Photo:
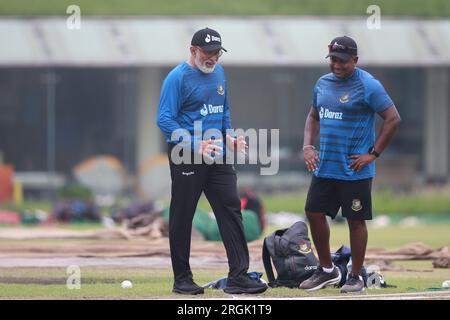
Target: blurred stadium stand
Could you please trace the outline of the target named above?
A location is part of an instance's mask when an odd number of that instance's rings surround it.
[[[332,38],[340,34],[348,34],[357,39],[363,64],[374,66],[406,66],[410,67],[423,66],[448,66],[450,58],[450,20],[429,20],[383,19],[381,30],[371,30],[367,28],[365,19],[351,18],[284,18],[236,18],[168,19],[156,18],[146,19],[82,18],[81,30],[71,30],[66,27],[66,20],[62,18],[11,19],[7,18],[0,19],[0,36],[8,40],[0,54],[0,62],[2,66],[107,67],[130,66],[140,67],[167,66],[174,65],[187,58],[186,54],[193,32],[206,26],[211,26],[220,31],[230,52],[224,60],[224,65],[241,66],[323,66],[324,49]]]
[[[280,187],[285,181],[293,188],[302,184],[306,176],[300,153],[304,125],[315,81],[329,69],[325,57],[329,40],[338,35],[346,34],[355,38],[359,46],[359,65],[370,72],[382,82],[393,99],[403,119],[402,126],[392,145],[379,160],[379,180],[387,184],[406,187],[419,183],[448,181],[450,169],[450,134],[448,126],[450,119],[450,20],[382,19],[381,30],[368,30],[364,18],[300,18],[294,17],[224,18],[208,17],[200,18],[82,18],[81,30],[68,30],[64,18],[0,18],[0,38],[4,39],[0,53],[0,148],[5,162],[13,164],[17,172],[46,171],[69,174],[75,165],[86,158],[100,154],[109,154],[120,159],[129,173],[135,173],[144,161],[165,151],[165,143],[155,123],[161,82],[172,67],[188,58],[191,36],[195,30],[208,26],[219,30],[228,51],[220,60],[226,68],[234,126],[242,128],[280,128],[280,176],[268,178]],[[243,166],[241,182],[266,186],[252,176],[255,167]]]

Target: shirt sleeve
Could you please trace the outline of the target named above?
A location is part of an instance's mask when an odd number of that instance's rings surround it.
[[[182,89],[181,85],[182,81],[181,77],[175,73],[170,73],[164,81],[162,86],[159,105],[157,116],[157,123],[159,127],[168,139],[169,142],[169,138],[175,130],[182,129],[181,125],[175,120],[177,116],[181,107],[182,101]]]
[[[318,82],[317,82],[314,87],[313,92],[312,100],[311,104],[313,108],[317,109],[317,100],[318,86]]]
[[[379,113],[384,111],[390,107],[394,105],[394,104],[382,85],[378,80],[371,78],[366,84],[366,88],[365,99],[367,103],[375,112]]]
[[[224,132],[226,132],[227,129],[232,129],[230,111],[229,106],[228,93],[228,89],[226,85],[225,90],[224,109],[224,114],[222,126]]]

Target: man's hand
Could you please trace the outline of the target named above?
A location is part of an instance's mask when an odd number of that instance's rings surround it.
[[[304,160],[308,171],[311,172],[317,170],[318,163],[320,160],[318,152],[317,152],[313,146],[305,146],[305,148],[303,148]]]
[[[227,143],[227,147],[232,150],[236,150],[241,153],[245,155],[246,155],[248,147],[244,137],[242,136],[237,137],[236,139],[227,134],[226,137]]]
[[[355,159],[349,166],[349,168],[357,172],[358,172],[365,166],[369,164],[375,160],[376,158],[376,156],[375,155],[367,154],[362,154],[358,155],[350,155],[349,158],[351,159]]]
[[[214,157],[212,156],[212,152],[214,156],[220,156],[223,149],[221,146],[216,145],[216,143],[219,143],[223,141],[221,140],[214,140],[211,139],[207,140],[202,140],[200,146],[198,153],[212,161],[213,161]]]

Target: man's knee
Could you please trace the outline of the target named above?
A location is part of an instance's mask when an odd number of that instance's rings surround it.
[[[359,220],[347,219],[349,227],[349,228],[353,230],[366,229],[366,224],[365,220]]]
[[[237,194],[229,193],[224,193],[220,195],[220,202],[227,208],[240,211],[239,210],[241,209],[241,203],[238,195]]]
[[[313,212],[306,212],[306,215],[309,221],[322,221],[326,220],[325,214],[321,213]]]

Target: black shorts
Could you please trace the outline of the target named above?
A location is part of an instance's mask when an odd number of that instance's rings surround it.
[[[306,212],[324,213],[334,219],[341,207],[343,217],[354,220],[372,220],[372,214],[371,192],[372,184],[372,178],[352,181],[332,179],[320,178],[313,176],[308,193],[305,208]]]

